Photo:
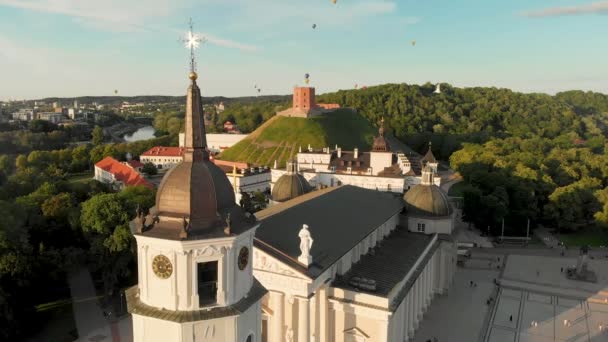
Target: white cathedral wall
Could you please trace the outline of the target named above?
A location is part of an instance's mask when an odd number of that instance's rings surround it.
[[[237,256],[242,246],[248,246],[251,254],[253,236],[256,229],[254,228],[239,236],[219,239],[203,240],[176,241],[146,237],[139,235],[135,235],[138,246],[138,284],[140,291],[140,300],[148,305],[169,310],[199,310],[199,299],[197,291],[197,263],[213,261],[218,261],[218,282],[217,301],[218,305],[230,305],[239,300],[248,292],[252,285],[252,261],[242,271],[237,268]],[[174,270],[168,279],[160,279],[152,272],[152,262],[155,256],[162,254],[170,260]]]
[[[431,219],[412,217],[408,216],[407,220],[408,230],[412,232],[418,232],[418,224],[425,224],[424,234],[451,234],[453,227],[453,221],[452,216],[444,219]]]
[[[188,336],[183,334],[182,327],[179,323],[133,314],[132,313],[133,335],[133,342],[153,342],[176,341],[184,341],[182,342],[192,341],[192,339],[188,339]],[[189,335],[191,338],[192,334]]]
[[[370,152],[370,166],[372,169],[372,175],[376,176],[380,172],[384,170],[384,168],[392,166],[392,162],[393,152]]]

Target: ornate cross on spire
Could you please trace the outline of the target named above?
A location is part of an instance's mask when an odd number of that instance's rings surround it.
[[[186,47],[190,49],[190,73],[196,72],[196,63],[195,50],[199,47],[201,43],[205,43],[206,39],[193,32],[193,22],[191,17],[189,23],[189,30],[185,38],[181,40],[185,45]]]

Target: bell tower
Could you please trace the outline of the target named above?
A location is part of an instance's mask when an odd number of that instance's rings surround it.
[[[133,318],[133,338],[134,342],[177,341],[197,342],[230,341],[260,341],[261,331],[261,299],[267,291],[253,278],[251,257],[255,232],[259,225],[254,216],[243,211],[235,202],[233,189],[224,172],[210,161],[205,138],[205,129],[200,90],[196,82],[198,76],[194,69],[193,51],[198,38],[190,30],[188,41],[192,55],[191,69],[189,77],[191,81],[187,95],[184,161],[166,173],[157,191],[156,205],[147,215],[139,211],[134,224],[134,236],[137,242],[138,264],[138,284],[127,291],[128,308]]]

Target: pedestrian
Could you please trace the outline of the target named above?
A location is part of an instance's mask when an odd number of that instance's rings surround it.
[[[470,287],[473,287],[473,282],[471,279],[470,283]]]
[[[560,270],[561,273],[563,273],[563,267],[561,267]]]
[[[513,320],[513,316],[511,314],[509,318],[510,322],[514,321]]]
[[[541,275],[540,274],[540,272],[538,269],[536,272],[537,276]]]

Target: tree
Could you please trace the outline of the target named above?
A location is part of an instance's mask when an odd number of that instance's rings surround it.
[[[158,169],[157,168],[154,164],[150,162],[146,162],[141,170],[145,173],[150,176],[155,175],[158,173]]]
[[[57,125],[48,121],[44,120],[33,120],[28,123],[28,126],[29,130],[35,133],[47,133],[53,131],[57,129]]]
[[[81,226],[84,233],[91,246],[91,252],[95,257],[97,268],[101,271],[104,283],[105,293],[109,294],[113,292],[120,279],[130,274],[129,264],[133,262],[133,256],[130,250],[133,240],[129,228],[129,218],[135,214],[130,213],[124,199],[117,193],[95,195],[82,204],[81,219]]]
[[[104,139],[104,135],[103,130],[101,127],[96,125],[93,130],[92,133],[92,144],[96,146],[98,146],[102,144]]]

